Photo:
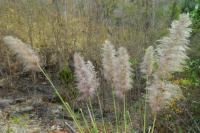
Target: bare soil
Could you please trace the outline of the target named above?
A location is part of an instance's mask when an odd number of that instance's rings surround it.
[[[42,75],[37,76],[36,80],[33,80],[31,74],[20,74],[13,76],[8,76],[4,77],[3,74],[0,79],[0,133],[71,133],[66,123],[70,124],[73,127],[71,119],[64,113],[63,108],[56,100],[51,87]]]

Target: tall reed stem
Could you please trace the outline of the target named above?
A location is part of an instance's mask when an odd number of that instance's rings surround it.
[[[124,114],[124,129],[125,133],[126,133],[127,127],[126,114],[126,97],[124,95],[124,112],[123,110]]]
[[[89,114],[92,124],[94,131],[94,133],[98,133],[98,129],[96,123],[93,113],[92,109],[90,109],[90,108],[87,103],[87,107]],[[91,106],[91,105],[90,104],[90,106]]]
[[[145,104],[144,110],[143,123],[143,133],[146,133],[146,120],[147,106],[147,92],[148,94],[147,89],[145,89],[145,102],[144,100]],[[146,84],[147,86],[148,84],[148,77],[147,75]]]
[[[59,93],[58,90],[53,83],[49,77],[45,72],[40,66],[38,63],[38,66],[41,71],[46,78],[48,80],[52,87],[55,93],[58,97],[67,111],[68,111],[75,123],[80,133],[84,133],[82,129],[81,128],[80,124],[78,124],[78,122],[76,118],[75,119],[75,115],[70,106],[67,102],[65,102]]]
[[[119,133],[118,120],[117,108],[116,107],[115,95],[113,87],[112,88],[112,93],[113,99],[113,103],[115,115],[116,129],[117,127],[116,131],[117,129],[116,133]]]
[[[106,133],[106,129],[104,119],[103,112],[102,108],[101,103],[98,92],[97,91],[97,96],[100,110],[102,119],[103,128],[103,132]]]
[[[146,108],[147,104],[146,106],[147,95],[147,91],[146,89],[145,99],[144,103],[145,102],[144,112],[143,121],[143,133],[146,133],[146,113],[147,109]]]
[[[152,127],[151,133],[154,133],[155,124],[156,122],[157,114],[158,113],[154,114],[153,126]]]
[[[96,120],[94,115],[93,106],[92,108],[91,98],[89,96],[89,103],[91,110],[92,115],[94,122],[94,127],[95,125],[94,129],[95,127],[95,132],[98,133],[98,130]]]
[[[80,109],[82,117],[86,126],[89,133],[92,133],[88,125],[88,123],[83,113],[82,109]]]

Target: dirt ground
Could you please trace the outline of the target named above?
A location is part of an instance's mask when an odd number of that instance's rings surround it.
[[[63,108],[58,102],[55,102],[53,92],[47,81],[43,77],[39,77],[36,81],[33,81],[30,75],[19,74],[12,77],[10,76],[0,78],[0,133],[71,133],[68,126],[70,124],[73,128],[72,122],[68,116],[64,113]]]

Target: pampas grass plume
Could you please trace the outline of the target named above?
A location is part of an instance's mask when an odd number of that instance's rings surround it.
[[[153,67],[155,62],[154,55],[154,50],[153,46],[150,46],[146,49],[145,54],[143,58],[143,60],[140,66],[140,69],[142,73],[149,77],[150,76],[152,75],[153,71]]]
[[[7,47],[15,54],[16,54],[17,59],[23,64],[25,72],[26,71],[40,71],[39,67],[38,66],[40,63],[40,59],[39,57],[34,51],[31,47],[30,45],[26,44],[19,39],[11,36],[5,36],[3,39],[4,42]]]
[[[116,57],[116,51],[114,47],[110,41],[108,40],[107,39],[103,45],[102,52],[102,62],[104,75],[105,79],[109,81],[112,85],[114,81],[114,72]]]
[[[153,78],[152,83],[147,86],[146,88],[148,91],[149,104],[153,112],[157,112],[166,107],[173,99],[181,96],[182,98],[182,92],[179,86],[171,83],[169,80],[169,76],[174,72],[178,72],[183,70],[184,65],[185,61],[188,57],[187,58],[186,50],[188,49],[189,39],[191,31],[191,28],[188,27],[192,24],[188,14],[181,14],[179,20],[177,20],[173,21],[170,29],[169,30],[170,32],[168,36],[164,37],[158,41],[159,43],[155,50],[155,56],[158,67],[153,74]],[[141,68],[144,73],[148,73],[147,72],[146,64],[150,64],[146,62],[147,54],[146,52],[143,63]],[[151,52],[152,48],[150,48]]]
[[[190,19],[188,14],[181,14],[178,20],[173,21],[169,30],[170,32],[168,36],[166,37],[161,38],[163,39],[158,40],[159,44],[156,49],[157,61],[157,62],[159,66],[158,73],[162,75],[162,76],[167,75],[171,74],[170,73],[182,71],[185,63],[185,60],[188,58],[186,54],[186,50],[188,49],[189,40],[188,39],[192,30],[189,27],[192,23]]]
[[[91,95],[94,95],[95,91],[96,91],[100,84],[99,85],[99,81],[97,77],[97,74],[93,65],[91,61],[87,61],[87,64],[86,64],[88,71],[88,76],[89,74],[88,79],[88,81],[90,85],[90,91],[89,91]]]
[[[79,90],[82,94],[81,98],[80,96],[79,99],[80,100],[82,100],[89,97],[93,97],[99,85],[99,84],[95,70],[93,64],[89,61],[86,63],[82,57],[77,53],[74,54],[74,59],[75,73],[77,81],[77,86]]]
[[[151,108],[152,112],[156,113],[157,112],[161,111],[163,109],[167,108],[172,99],[179,98],[183,97],[182,91],[178,85],[173,84],[168,81],[156,80],[154,80],[154,81],[151,85],[146,87],[146,88],[148,91],[148,98],[149,104]]]
[[[127,51],[124,47],[120,47],[118,50],[118,54],[115,62],[114,85],[116,91],[116,95],[120,98],[123,98],[125,96],[125,92],[126,92],[130,89],[132,88],[132,81],[133,83],[132,76],[132,71],[129,61],[129,56]]]
[[[129,57],[128,53],[126,49],[122,47],[119,48],[117,52],[116,51],[114,47],[111,43],[110,41],[106,40],[102,49],[103,50],[102,55],[103,58],[102,61],[104,73],[105,78],[110,82],[112,86],[115,91],[117,97],[122,98],[125,96],[125,92],[127,92],[132,86],[132,77],[131,67],[129,63]]]

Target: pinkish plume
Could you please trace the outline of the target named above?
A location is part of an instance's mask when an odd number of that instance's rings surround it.
[[[131,74],[132,76],[131,68],[129,62],[129,56],[126,49],[122,47],[120,48],[119,49],[117,54],[116,56],[116,51],[114,47],[111,43],[110,41],[106,40],[103,48],[102,57],[103,57],[102,61],[104,73],[105,78],[110,82],[116,94],[119,98],[123,98],[125,96],[125,92],[127,92],[132,86],[132,81]]]
[[[74,54],[74,59],[75,73],[77,80],[77,86],[79,90],[82,94],[82,96],[78,99],[81,100],[90,96],[91,97],[93,97],[95,92],[97,89],[99,85],[99,84],[96,74],[93,64],[92,64],[89,60],[86,64],[83,58],[77,53]]]

